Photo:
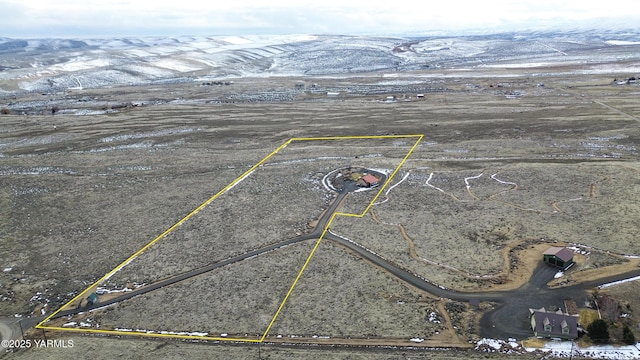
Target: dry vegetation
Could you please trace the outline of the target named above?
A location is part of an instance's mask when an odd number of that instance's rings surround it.
[[[437,309],[435,300],[400,283],[387,275],[333,244],[328,240],[323,240],[292,293],[281,314],[276,321],[271,331],[271,336],[277,335],[320,336],[357,338],[378,337],[403,338],[427,338],[443,330],[442,319]]]
[[[481,290],[495,282],[509,281],[503,252],[511,246],[526,249],[544,241],[583,244],[594,248],[574,270],[600,268],[623,261],[604,252],[638,255],[637,233],[640,210],[635,200],[640,190],[638,156],[640,105],[636,102],[638,87],[611,86],[609,77],[590,78],[567,76],[545,78],[545,87],[535,86],[541,79],[501,78],[510,90],[527,90],[526,95],[507,99],[491,78],[441,80],[451,92],[430,94],[427,99],[384,104],[374,96],[329,99],[310,96],[291,103],[221,104],[148,106],[96,117],[3,115],[0,148],[1,255],[5,269],[0,275],[0,314],[29,313],[45,303],[47,312],[58,308],[240,175],[290,137],[344,135],[425,134],[425,138],[394,179],[394,188],[363,218],[337,217],[331,229],[365,246],[395,263],[445,287],[468,290]],[[392,170],[410,147],[410,141],[374,143],[359,141],[346,146],[333,142],[290,146],[126,267],[106,285],[113,287],[151,281],[299,234],[324,209],[328,196],[319,181],[327,171],[350,164]],[[445,325],[427,321],[433,311],[439,320],[448,316],[462,339],[479,335],[472,320],[458,304],[442,304],[405,285],[330,242],[322,243],[269,335],[402,338],[449,333]],[[128,301],[94,317],[103,326],[180,331],[200,331],[255,336],[264,330],[313,244],[306,241]],[[170,357],[186,349],[195,359],[213,348],[223,358],[258,352],[256,347],[203,345],[189,343],[78,337],[78,347],[59,356],[112,347],[110,355],[136,348],[136,353]],[[334,349],[312,356],[387,358],[399,355],[378,350]],[[359,213],[372,198],[373,191],[349,195],[340,211]],[[272,358],[308,355],[310,350],[286,349],[267,344],[265,351]],[[610,289],[631,302],[640,297],[634,283]],[[165,90],[170,97],[189,93],[188,85],[170,85]],[[410,352],[410,356],[436,358],[442,354]],[[254,86],[268,88],[268,80],[256,80]],[[498,279],[480,280],[475,277],[500,275]],[[34,356],[35,352],[17,354],[16,358]]]
[[[503,271],[505,260],[501,252],[509,245],[545,242],[552,244],[556,242],[586,245],[590,253],[580,269],[586,269],[614,264],[625,260],[607,255],[597,249],[628,255],[640,253],[634,234],[638,231],[638,224],[632,219],[640,210],[630,200],[638,184],[635,169],[614,164],[500,164],[499,160],[493,160],[488,164],[482,161],[476,170],[457,169],[456,163],[449,167],[445,162],[434,163],[426,169],[407,166],[410,175],[390,192],[387,201],[375,206],[373,215],[360,220],[341,218],[334,223],[333,230],[351,239],[357,239],[363,245],[404,267],[444,286],[462,289],[483,287],[487,284],[477,279],[495,277]]]
[[[91,318],[92,329],[136,329],[155,331],[193,332],[206,333],[213,338],[225,333],[234,338],[260,338],[266,329],[287,292],[293,280],[309,254],[313,245],[313,241],[307,241],[264,254],[175,284],[123,302],[116,306],[92,313]],[[80,315],[63,320],[79,322],[86,315]]]

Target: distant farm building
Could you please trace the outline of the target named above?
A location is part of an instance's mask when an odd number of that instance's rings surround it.
[[[366,174],[358,179],[357,184],[358,186],[363,187],[375,187],[379,185],[379,179],[373,175],[369,174]]]
[[[565,339],[572,340],[577,338],[578,334],[577,330],[578,326],[578,316],[566,314],[559,310],[556,312],[547,311],[544,307],[540,309],[530,309],[530,314],[531,326],[535,336],[540,337]]]
[[[573,263],[573,257],[574,255],[572,251],[564,247],[551,247],[543,253],[543,261],[548,264],[558,267],[562,269],[568,269]]]

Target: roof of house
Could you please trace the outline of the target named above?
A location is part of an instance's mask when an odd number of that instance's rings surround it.
[[[543,253],[545,254],[543,255],[550,255],[555,256],[563,261],[568,261],[572,259],[574,255],[572,251],[564,247],[551,247]]]
[[[378,178],[370,174],[369,174],[362,176],[362,180],[369,184],[377,183],[379,180]]]
[[[577,338],[577,331],[578,317],[573,315],[564,314],[560,309],[558,312],[547,312],[544,307],[540,309],[530,309],[531,313],[535,320],[535,325],[534,332],[539,336],[545,335],[551,337]],[[562,330],[564,326],[569,328],[568,334],[563,334]],[[545,331],[545,325],[551,325],[551,332]]]

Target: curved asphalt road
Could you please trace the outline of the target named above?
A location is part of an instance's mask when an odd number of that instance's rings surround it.
[[[586,291],[600,284],[640,275],[640,270],[595,281],[557,289],[551,289],[546,286],[558,270],[541,263],[535,270],[529,282],[517,289],[507,291],[463,292],[446,289],[404,270],[357,244],[327,231],[324,238],[333,241],[350,250],[371,263],[383,269],[405,283],[440,297],[466,302],[473,299],[498,303],[497,307],[483,316],[480,322],[480,333],[482,337],[499,338],[526,338],[532,336],[528,315],[528,309],[563,305],[565,298],[571,298],[580,304],[587,296]],[[331,217],[348,193],[356,189],[355,183],[347,182],[334,200],[321,216],[316,227],[310,233],[269,245],[262,248],[174,276],[123,294],[115,298],[86,307],[61,311],[52,318],[58,318],[97,308],[104,307],[213,270],[225,266],[295,243],[319,238],[326,227]],[[37,324],[43,317],[23,320],[23,329],[26,322],[30,326]]]

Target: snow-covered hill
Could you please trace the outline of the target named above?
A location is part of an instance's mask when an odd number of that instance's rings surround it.
[[[0,38],[0,92],[27,91],[47,92],[72,88],[91,88],[173,82],[207,81],[252,76],[322,76],[377,72],[427,71],[484,66],[495,67],[509,67],[557,64],[585,64],[624,60],[631,70],[640,69],[640,34],[628,31],[604,33],[588,32],[564,33],[516,33],[459,37],[381,37],[302,35],[278,36],[210,37],[197,36],[90,39],[16,39]]]

